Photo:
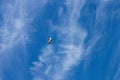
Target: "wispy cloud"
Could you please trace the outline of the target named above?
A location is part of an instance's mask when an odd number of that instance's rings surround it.
[[[22,76],[21,78],[19,77],[20,80],[22,80],[24,79],[23,76],[25,71],[22,72],[23,68],[23,67],[27,65],[26,63],[21,61],[26,61],[26,56],[22,56],[27,54],[24,52],[26,45],[29,41],[29,31],[31,27],[30,24],[34,16],[37,12],[38,11],[40,11],[42,7],[44,7],[47,2],[47,0],[6,0],[4,1],[3,1],[2,5],[0,5],[1,14],[2,20],[1,19],[0,34],[0,74],[1,80],[3,76],[1,75],[4,75],[4,70],[8,69],[12,72],[10,73],[16,73],[16,69],[18,72],[17,73],[16,77],[18,78],[18,76]],[[19,64],[20,65],[16,68],[11,68],[13,62],[14,66],[15,66]],[[14,52],[14,51],[19,48],[21,48],[23,49],[19,49],[19,51],[18,52]],[[18,67],[22,68],[21,69],[21,71],[19,71],[18,70]],[[20,59],[21,55],[23,60]],[[19,53],[20,53],[21,51],[21,54],[16,54]],[[24,64],[24,66],[23,65]]]
[[[25,46],[28,40],[28,35],[27,30],[29,23],[29,19],[27,17],[27,13],[24,8],[25,8],[25,3],[21,1],[17,0],[13,0],[12,2],[7,1],[9,2],[4,1],[6,2],[3,1],[2,5],[0,5],[1,11],[2,9],[1,13],[1,17],[4,18],[0,21],[2,22],[0,28],[0,75],[1,79],[6,76],[4,75],[4,70],[8,69],[9,71],[10,69],[11,73],[14,73],[14,71],[15,70],[18,70],[16,69],[11,68],[13,62],[14,64],[14,66],[19,64],[15,64],[19,59],[17,56],[21,54],[18,54],[16,55],[16,52],[14,52],[15,48],[16,50],[18,46],[22,46],[21,47],[23,50],[23,51],[20,52],[23,52],[22,54],[24,54],[24,49]],[[19,65],[19,67],[22,67],[20,66],[24,63],[19,62],[21,65]],[[19,71],[18,74],[20,73]],[[14,62],[13,60],[14,58]],[[19,53],[20,51],[18,52]]]
[[[80,10],[84,4],[85,1],[84,0],[80,0],[72,1],[66,0],[67,14],[65,14],[63,15],[67,17],[65,18],[63,18],[63,24],[60,25],[56,28],[55,29],[57,33],[57,37],[61,40],[58,44],[57,48],[59,49],[57,51],[56,48],[57,47],[51,46],[44,47],[44,50],[43,50],[41,55],[39,56],[39,60],[35,62],[33,62],[34,66],[30,68],[34,77],[34,80],[45,80],[49,79],[54,80],[64,80],[70,73],[68,72],[72,70],[71,69],[79,63],[82,57],[82,55],[84,55],[85,48],[84,47],[84,40],[86,39],[87,33],[85,29],[81,27],[82,26],[78,24],[78,20],[80,16]],[[61,8],[59,14],[61,15],[62,13]]]
[[[25,45],[28,41],[29,38],[28,31],[30,27],[30,23],[35,14],[35,13],[32,12],[36,11],[37,13],[37,9],[41,10],[39,9],[42,8],[47,2],[47,0],[34,0],[36,1],[29,0],[31,1],[27,0],[14,0],[14,1],[10,3],[4,2],[3,3],[1,6],[3,11],[2,12],[3,21],[1,22],[3,22],[1,27],[0,28],[0,51],[5,51],[5,49],[8,49],[14,46],[19,43],[24,45],[22,46],[26,46]]]
[[[3,16],[2,14],[3,18],[3,23],[0,29],[0,35],[1,33],[0,38],[1,39],[0,46],[0,51],[5,51],[7,49],[12,47],[16,44],[20,42],[25,43],[28,37],[26,36],[28,36],[25,30],[26,26],[27,26],[26,24],[28,23],[26,17],[25,19],[26,15],[24,15],[25,11],[24,13],[23,6],[20,5],[23,4],[18,1],[15,2],[12,3],[14,4],[4,3],[3,6],[5,10],[6,11],[2,12]]]
[[[34,66],[35,67],[31,67],[32,73],[34,77],[34,80],[43,80],[46,78],[52,79],[48,77],[51,77],[53,75],[51,73],[55,71],[50,72],[52,71],[51,70],[53,67],[53,65],[56,60],[54,55],[55,55],[54,47],[51,45],[49,45],[45,47],[42,49],[42,53],[44,53],[39,56],[39,61],[33,62]]]

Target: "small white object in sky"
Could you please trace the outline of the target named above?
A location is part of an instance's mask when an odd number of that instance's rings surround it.
[[[53,40],[51,37],[48,39],[48,44],[51,44]]]

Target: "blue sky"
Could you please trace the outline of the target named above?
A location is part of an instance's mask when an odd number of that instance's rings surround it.
[[[0,80],[120,80],[120,49],[119,51],[120,45],[120,1],[114,0],[0,0]],[[53,37],[53,44],[48,44],[47,42],[49,37]]]

